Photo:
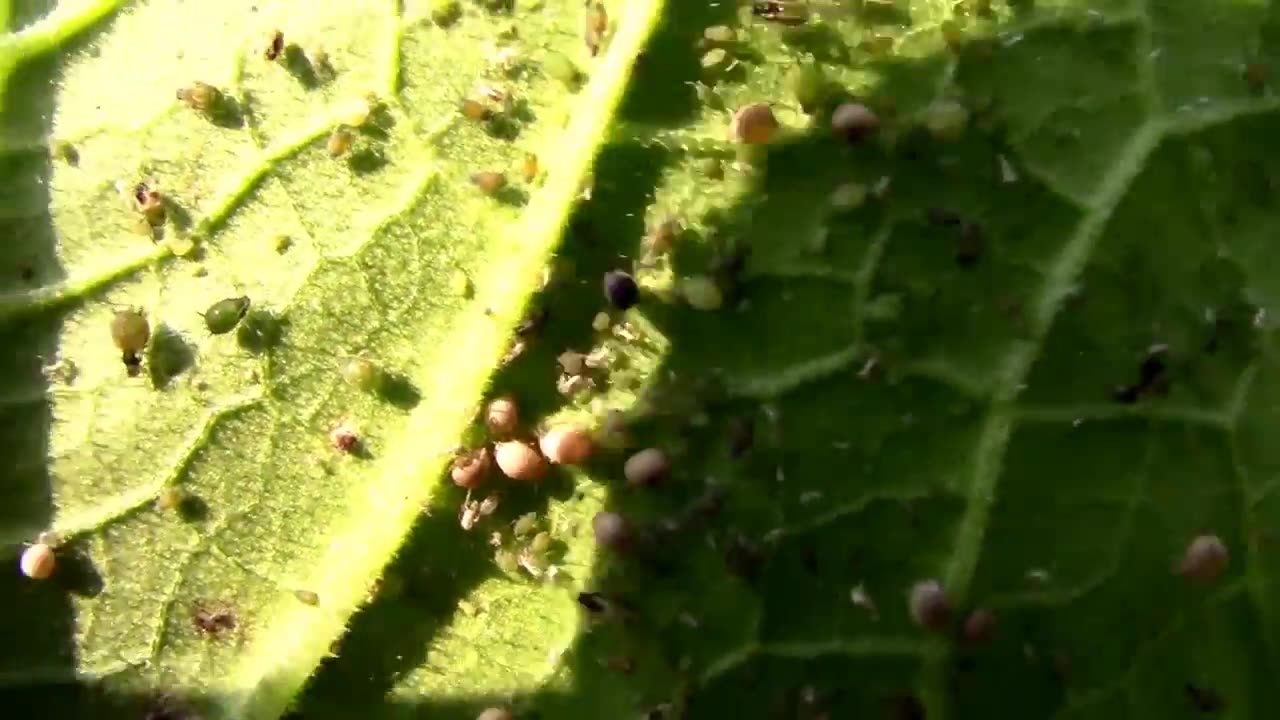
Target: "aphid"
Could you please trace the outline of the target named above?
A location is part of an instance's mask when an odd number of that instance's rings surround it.
[[[472,530],[480,519],[479,504],[477,501],[465,500],[460,507],[459,516],[460,527],[464,530]]]
[[[186,497],[185,492],[180,488],[175,486],[171,486],[164,489],[157,498],[156,504],[159,509],[165,511],[169,511],[179,509]]]
[[[730,126],[730,137],[733,141],[747,145],[755,145],[766,144],[774,137],[780,126],[770,106],[766,103],[754,103],[741,108],[734,114]]]
[[[995,634],[998,623],[997,618],[994,612],[985,608],[979,608],[974,610],[968,615],[963,624],[962,633],[964,639],[971,644],[982,644],[988,642]]]
[[[220,604],[212,604],[204,602],[196,602],[192,612],[192,623],[198,631],[206,635],[217,636],[236,629],[238,622],[236,615],[232,610]]]
[[[273,247],[277,253],[283,254],[289,249],[292,244],[292,239],[287,235],[281,234],[274,237],[272,243]]]
[[[858,143],[877,129],[880,122],[878,117],[870,108],[860,103],[849,102],[839,105],[832,114],[831,126],[834,133],[852,143]]]
[[[710,157],[702,159],[699,163],[699,169],[702,174],[708,178],[714,180],[719,180],[724,178],[724,170],[721,161],[717,158]]]
[[[530,543],[529,548],[531,551],[539,554],[546,553],[550,548],[552,543],[552,539],[549,532],[543,531],[537,534]]]
[[[49,578],[56,568],[56,555],[51,545],[43,542],[38,542],[29,546],[22,554],[20,558],[20,570],[26,576],[35,580],[44,580]]]
[[[663,481],[670,473],[670,460],[662,450],[655,448],[648,448],[634,454],[624,463],[624,475],[628,484],[635,487],[655,485]]]
[[[150,325],[145,316],[139,311],[135,309],[128,309],[116,312],[111,323],[111,335],[114,343],[122,353],[122,361],[130,371],[136,371],[142,363],[141,354],[150,339],[151,331]]]
[[[820,67],[813,64],[802,64],[794,67],[786,76],[786,84],[796,99],[802,110],[807,113],[811,113],[820,106],[826,95],[827,87],[827,81]]]
[[[352,453],[356,451],[360,444],[360,439],[356,430],[347,424],[343,423],[331,430],[329,434],[330,443],[337,449],[346,453]]]
[[[138,210],[151,227],[158,227],[164,224],[166,217],[166,209],[163,195],[158,191],[151,188],[146,183],[140,183],[135,186],[133,194]]]
[[[53,143],[51,148],[53,156],[73,166],[77,165],[79,161],[79,153],[76,147],[70,142],[64,140],[60,140]]]
[[[547,570],[550,564],[548,560],[544,555],[532,552],[528,548],[525,551],[520,553],[517,559],[520,566],[524,568],[529,574],[536,578],[540,578]]]
[[[328,139],[326,145],[326,149],[330,156],[335,158],[343,155],[350,149],[354,142],[354,135],[344,127],[338,127],[333,130]]]
[[[477,122],[486,121],[492,118],[493,114],[492,110],[483,103],[473,98],[467,98],[462,101],[461,110],[464,117]]]
[[[579,71],[572,61],[566,56],[558,52],[552,51],[547,53],[543,63],[543,68],[547,75],[571,88],[578,83],[580,76]]]
[[[495,461],[501,471],[511,479],[532,482],[540,480],[545,476],[547,469],[547,463],[537,450],[524,442],[516,441],[509,441],[495,444]]]
[[[586,355],[575,351],[570,350],[562,353],[558,356],[557,361],[564,373],[572,375],[581,374],[586,368]]]
[[[218,335],[227,333],[234,329],[244,317],[250,306],[251,302],[249,298],[245,296],[228,298],[215,302],[202,314],[207,328],[211,334]]]
[[[491,707],[484,710],[478,715],[476,720],[514,720],[514,716],[511,711],[506,708],[500,707]]]
[[[501,500],[501,495],[498,493],[494,493],[487,496],[481,502],[478,509],[479,514],[483,517],[491,516],[499,507]]]
[[[854,182],[848,182],[840,185],[833,191],[829,199],[829,205],[833,210],[842,211],[854,210],[860,207],[865,203],[868,193],[866,185]]]
[[[726,50],[722,48],[713,48],[705,53],[701,58],[700,63],[703,68],[707,70],[712,70],[720,68],[728,62],[728,54]]]
[[[636,305],[639,299],[639,288],[632,275],[620,270],[614,270],[605,274],[603,280],[603,287],[605,299],[614,307],[624,311]]]
[[[258,353],[272,348],[279,343],[283,330],[281,320],[268,310],[259,308],[248,311],[239,325],[237,332],[237,343],[243,348],[252,352]]]
[[[773,23],[792,26],[804,24],[808,19],[808,8],[794,0],[764,0],[752,2],[752,14]]]
[[[461,17],[462,9],[459,0],[432,0],[431,7],[431,19],[438,27],[447,27],[453,24]]]
[[[951,606],[945,592],[939,583],[934,580],[925,580],[916,583],[911,589],[909,596],[909,608],[911,616],[917,624],[927,629],[935,631],[945,630],[951,619]]]
[[[454,460],[451,470],[451,478],[455,485],[463,488],[472,489],[482,484],[492,464],[491,454],[487,447],[483,447],[460,456]]]
[[[373,361],[362,357],[350,359],[343,367],[341,373],[345,381],[362,391],[371,392],[377,389],[381,384],[383,379],[381,370]]]
[[[603,511],[598,513],[593,517],[592,524],[594,538],[598,544],[616,550],[623,550],[630,545],[632,538],[632,531],[629,522],[622,516],[615,512]]]
[[[1210,581],[1217,579],[1226,571],[1229,565],[1229,551],[1221,539],[1215,535],[1202,535],[1193,539],[1187,547],[1183,557],[1177,569],[1178,573],[1193,580]]]
[[[586,461],[594,448],[590,434],[579,428],[573,427],[558,427],[550,430],[541,437],[539,444],[543,455],[554,464],[579,465]]]
[[[957,101],[949,99],[944,99],[935,102],[926,110],[924,124],[928,130],[936,139],[949,142],[958,140],[963,136],[969,124],[970,114],[967,108]]]
[[[509,574],[514,574],[518,572],[520,567],[519,562],[514,552],[504,549],[499,549],[495,552],[494,559],[495,563],[505,572]]]
[[[484,171],[475,173],[470,176],[470,181],[486,195],[493,195],[499,192],[506,186],[507,180],[504,173],[493,171]]]
[[[735,31],[727,25],[718,25],[709,27],[704,30],[703,36],[706,41],[712,43],[727,44],[735,42],[737,38]]]
[[[510,397],[501,397],[492,401],[488,406],[486,413],[485,423],[491,433],[501,436],[508,435],[516,429],[519,418],[518,407],[514,399]]]
[[[513,532],[518,538],[526,535],[536,527],[537,521],[536,513],[531,512],[520,516],[513,524]]]
[[[276,30],[271,35],[267,46],[264,52],[264,57],[269,61],[275,61],[282,53],[284,49],[284,37],[282,31]]]
[[[608,329],[612,323],[612,320],[608,314],[604,312],[598,312],[593,318],[592,323],[592,327],[594,330],[602,332]]]
[[[527,183],[532,183],[537,177],[539,170],[539,162],[537,156],[532,153],[525,153],[522,162],[522,178]]]
[[[584,40],[587,47],[593,57],[598,54],[608,28],[608,18],[606,10],[603,4],[599,2],[595,2],[588,7],[585,20],[584,31]]]
[[[200,81],[196,81],[186,88],[179,89],[176,93],[177,99],[183,102],[192,109],[205,114],[211,114],[217,110],[222,100],[222,94],[216,87]]]
[[[689,306],[697,310],[708,311],[715,310],[721,307],[724,300],[723,295],[719,287],[711,277],[704,275],[696,275],[681,279],[679,287],[680,292]]]
[[[296,599],[306,605],[313,606],[318,606],[320,602],[319,595],[314,591],[302,589],[298,589],[293,592]]]

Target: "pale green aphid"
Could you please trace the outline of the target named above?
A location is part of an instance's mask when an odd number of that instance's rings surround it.
[[[228,333],[236,327],[248,311],[250,304],[250,298],[242,297],[223,299],[210,306],[203,314],[207,328],[211,334],[218,335]]]
[[[543,68],[547,75],[569,86],[573,86],[579,81],[580,75],[578,68],[566,55],[551,50],[544,59]]]
[[[380,370],[374,362],[366,358],[353,358],[345,364],[342,370],[343,377],[348,383],[361,390],[368,392],[375,390],[379,387],[382,378]]]

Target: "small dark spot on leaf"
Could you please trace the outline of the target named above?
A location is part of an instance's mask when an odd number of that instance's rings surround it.
[[[1195,710],[1202,713],[1219,713],[1225,709],[1226,703],[1219,693],[1210,688],[1197,686],[1191,683],[1185,683],[1184,688],[1188,701]]]
[[[734,533],[729,539],[724,550],[724,559],[730,571],[737,576],[748,583],[753,584],[758,581],[763,567],[764,559],[760,549],[739,533]]]
[[[208,519],[209,513],[209,508],[207,503],[203,499],[196,495],[189,493],[184,493],[180,499],[177,506],[177,511],[181,519],[186,522],[202,522]]]
[[[926,720],[926,711],[920,700],[911,695],[900,695],[890,700],[889,706],[890,710],[889,715],[890,720]]]
[[[409,410],[416,406],[421,400],[421,394],[416,387],[408,377],[399,373],[384,372],[376,391],[381,399],[402,410]]]

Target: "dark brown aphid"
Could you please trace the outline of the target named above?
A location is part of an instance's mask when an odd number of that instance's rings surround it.
[[[502,190],[507,185],[507,180],[504,173],[492,171],[485,171],[472,174],[470,177],[471,182],[487,195],[493,195]]]
[[[966,642],[975,645],[987,643],[995,634],[997,627],[997,618],[994,612],[985,608],[977,608],[971,612],[965,620],[962,631],[963,637]]]
[[[604,6],[601,2],[590,3],[586,13],[584,32],[584,41],[592,56],[597,56],[608,28],[608,17]]]
[[[950,623],[952,612],[951,604],[942,587],[936,580],[925,580],[916,583],[911,589],[908,600],[911,617],[920,626],[933,631],[944,631]]]
[[[222,94],[216,87],[200,81],[194,81],[190,87],[179,89],[176,93],[177,98],[192,109],[205,114],[210,114],[217,110],[222,100]]]
[[[276,30],[271,36],[268,44],[264,52],[264,57],[269,61],[274,61],[282,54],[284,47],[284,37],[282,31]]]
[[[517,336],[524,338],[536,334],[545,324],[550,316],[550,311],[548,307],[541,305],[536,305],[527,312],[515,329]]]
[[[1218,692],[1210,688],[1197,686],[1191,683],[1185,683],[1184,688],[1189,704],[1197,711],[1203,713],[1219,713],[1225,709],[1226,703]]]
[[[133,195],[138,210],[152,227],[158,227],[164,224],[166,216],[164,198],[160,192],[151,188],[145,183],[140,183],[134,187]]]
[[[344,423],[330,431],[329,438],[331,444],[337,449],[345,453],[353,453],[359,448],[360,440],[357,430]]]
[[[1177,569],[1179,574],[1194,580],[1211,581],[1220,577],[1229,567],[1229,551],[1221,539],[1215,535],[1202,535],[1197,537],[1189,544]]]
[[[208,636],[217,637],[236,629],[238,621],[234,611],[222,604],[203,602],[195,603],[192,613],[192,621],[197,631]]]

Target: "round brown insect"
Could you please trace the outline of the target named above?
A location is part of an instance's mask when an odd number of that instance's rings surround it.
[[[970,613],[965,620],[962,631],[964,640],[972,644],[982,644],[987,642],[994,636],[998,624],[997,617],[993,611],[985,608],[977,608]]]
[[[523,481],[535,482],[541,479],[545,475],[547,468],[546,460],[531,445],[518,441],[499,442],[495,447],[495,460],[500,470],[511,479]]]
[[[909,597],[909,607],[912,618],[919,626],[935,631],[943,631],[950,623],[952,611],[950,602],[940,584],[935,580],[924,580],[916,583],[911,589]]]
[[[486,425],[490,431],[496,435],[508,435],[516,429],[518,422],[518,409],[514,399],[507,397],[502,397],[494,400],[489,404],[486,416]]]
[[[460,456],[455,459],[451,471],[451,478],[455,485],[464,488],[471,489],[481,485],[491,466],[492,460],[490,452],[486,446]]]
[[[195,81],[190,87],[179,89],[176,93],[176,97],[191,108],[199,112],[209,114],[217,108],[222,99],[221,93],[216,87],[200,81]]]
[[[22,573],[31,579],[40,580],[48,579],[53,573],[56,567],[56,556],[52,547],[44,543],[37,543],[28,547],[20,557],[20,568]]]
[[[481,102],[473,98],[467,98],[462,101],[461,111],[464,116],[469,119],[475,121],[484,121],[490,119],[493,115],[492,111]]]
[[[499,172],[489,171],[473,173],[470,177],[471,182],[479,188],[484,194],[492,195],[500,191],[506,186],[507,182],[505,174]]]
[[[667,477],[670,471],[670,460],[662,450],[655,448],[649,448],[640,451],[631,456],[624,465],[624,475],[629,485],[634,486],[649,486],[659,483]]]
[[[1217,579],[1227,570],[1229,563],[1229,551],[1221,539],[1215,535],[1201,535],[1192,540],[1186,549],[1182,560],[1178,568],[1179,574],[1194,580],[1209,581]]]
[[[593,534],[597,543],[615,550],[625,549],[630,543],[632,536],[632,532],[630,524],[623,516],[616,512],[602,511],[595,515],[592,522]]]
[[[111,322],[111,333],[114,344],[126,355],[135,355],[143,350],[149,341],[151,332],[149,323],[144,315],[137,309],[127,309],[116,312]]]
[[[327,141],[326,148],[331,157],[338,157],[346,153],[351,147],[354,142],[354,137],[352,133],[344,128],[341,127],[334,130]]]
[[[739,109],[733,117],[730,127],[730,133],[734,141],[749,145],[765,144],[772,140],[780,126],[770,106],[766,103],[754,103]]]
[[[540,440],[540,448],[547,459],[556,464],[579,465],[586,461],[593,449],[593,443],[590,434],[579,428],[573,427],[559,427],[549,430]]]
[[[294,596],[298,601],[310,606],[318,606],[320,602],[319,595],[314,591],[302,589],[294,590]]]
[[[282,31],[276,30],[271,35],[267,46],[264,52],[264,57],[269,61],[274,61],[280,56],[284,48],[284,37]]]

